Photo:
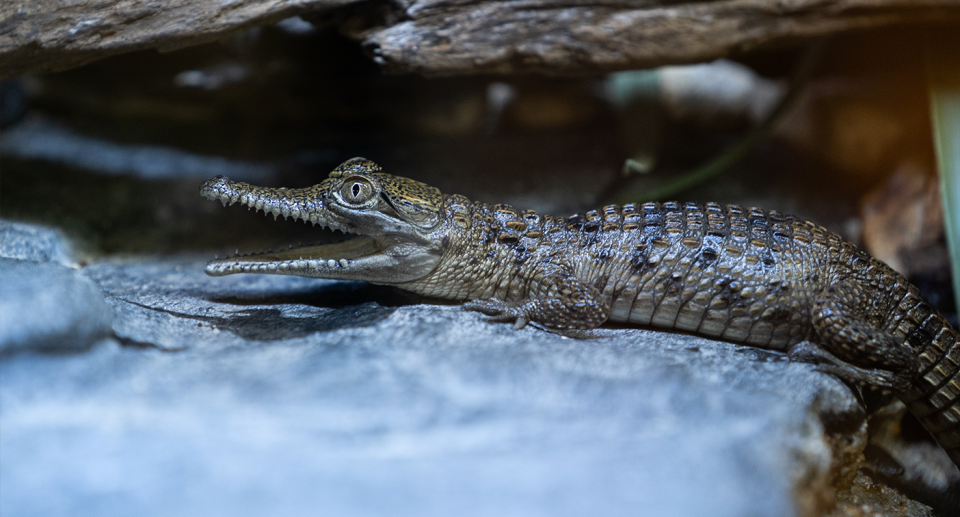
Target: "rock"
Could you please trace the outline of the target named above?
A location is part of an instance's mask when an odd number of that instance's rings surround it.
[[[0,257],[41,262],[53,262],[68,267],[72,267],[76,265],[70,245],[59,231],[53,228],[46,227],[6,220],[0,220]]]
[[[830,376],[815,373],[810,365],[787,363],[780,354],[688,336],[636,329],[601,329],[589,339],[573,339],[530,327],[517,331],[451,305],[413,304],[393,289],[353,283],[258,275],[211,278],[202,274],[203,259],[183,257],[143,262],[110,260],[85,269],[106,293],[123,346],[108,343],[78,356],[17,356],[0,364],[0,475],[4,480],[0,514],[66,515],[95,507],[98,515],[241,515],[245,514],[414,515],[634,515],[640,509],[649,515],[812,515],[822,510],[816,503],[831,494],[832,435],[863,439],[863,414],[850,390]]]
[[[218,0],[171,0],[162,4],[152,0],[75,0],[64,10],[61,0],[33,0],[0,3],[0,76],[5,77],[77,66],[106,56],[149,48],[167,50],[221,39],[256,25],[272,24],[298,14],[321,23],[340,23],[340,30],[361,41],[387,71],[438,74],[535,72],[594,74],[609,71],[709,60],[749,49],[776,48],[789,42],[863,28],[928,21],[957,22],[960,10],[953,0],[835,0],[826,4],[817,0],[800,0],[776,3],[740,0],[620,3],[535,0],[438,2],[427,0],[396,2],[363,2],[359,0],[256,0],[239,2]]]
[[[269,164],[237,161],[220,157],[187,152],[168,146],[124,144],[82,135],[58,124],[42,119],[31,119],[14,126],[0,134],[0,153],[9,158],[47,162],[106,175],[128,175],[150,180],[184,179],[203,180],[215,175],[225,175],[243,181],[260,179],[275,173],[277,167]]]
[[[84,350],[110,333],[111,314],[97,286],[80,272],[54,263],[4,258],[0,258],[3,280],[0,284],[0,354],[27,351],[75,351]]]
[[[786,93],[786,85],[762,77],[745,65],[728,60],[722,59],[709,63],[684,66],[669,66],[658,69],[660,96],[664,111],[671,120],[693,124],[699,128],[708,128],[714,130],[745,125],[757,125],[770,115]]]
[[[0,269],[2,276],[0,287],[0,355],[24,351],[73,351],[84,350],[111,333],[111,314],[98,287],[78,270],[69,244],[58,230],[29,224],[0,220]]]

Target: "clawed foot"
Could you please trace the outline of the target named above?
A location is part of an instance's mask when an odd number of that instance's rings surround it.
[[[792,347],[788,352],[788,356],[791,361],[814,363],[817,371],[834,375],[844,381],[853,384],[861,386],[870,386],[886,390],[902,391],[908,387],[909,380],[894,372],[878,369],[865,369],[850,364],[843,361],[814,343],[808,342],[802,342]]]
[[[506,322],[513,321],[515,330],[521,329],[531,320],[525,312],[522,306],[517,306],[493,299],[489,300],[475,300],[466,302],[461,306],[466,310],[475,311],[489,316],[489,321],[498,322]]]

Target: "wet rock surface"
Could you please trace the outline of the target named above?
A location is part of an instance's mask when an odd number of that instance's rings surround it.
[[[526,515],[635,514],[638,507],[657,515],[796,515],[795,491],[830,477],[831,455],[820,419],[826,415],[862,418],[852,393],[832,377],[815,373],[809,365],[786,363],[780,355],[684,335],[633,329],[601,329],[590,339],[573,339],[530,327],[518,332],[452,306],[411,303],[391,289],[360,284],[269,276],[205,277],[199,257],[145,261],[104,261],[84,270],[102,289],[114,313],[117,337],[80,356],[17,355],[0,364],[4,494],[0,511],[7,515],[64,515],[95,508],[98,515],[240,514],[441,515]]]

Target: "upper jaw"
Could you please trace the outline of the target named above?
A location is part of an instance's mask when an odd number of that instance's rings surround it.
[[[347,226],[339,220],[335,213],[330,211],[322,196],[303,197],[302,192],[310,189],[294,189],[255,187],[246,183],[234,182],[223,176],[217,176],[201,184],[200,191],[201,196],[210,200],[220,201],[225,207],[238,203],[258,211],[263,210],[265,214],[298,220],[325,228],[349,233]]]

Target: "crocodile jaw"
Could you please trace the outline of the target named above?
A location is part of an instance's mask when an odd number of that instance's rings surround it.
[[[342,243],[290,249],[279,253],[263,253],[213,260],[206,265],[205,272],[212,276],[222,276],[241,273],[253,273],[290,275],[319,278],[366,281],[383,284],[399,284],[420,279],[433,271],[440,259],[440,252],[395,236],[380,239],[367,236],[362,236]]]
[[[422,237],[397,233],[370,233],[341,243],[294,248],[278,252],[259,253],[213,260],[206,265],[205,272],[212,276],[248,273],[291,275],[320,278],[367,281],[382,284],[399,284],[417,280],[431,273],[440,261],[441,249]],[[306,201],[297,197],[293,189],[268,189],[235,182],[219,176],[201,185],[201,196],[211,200],[219,200],[225,205],[237,203],[277,216],[290,217],[308,223],[354,235],[354,226],[344,216],[332,213],[320,200]]]

